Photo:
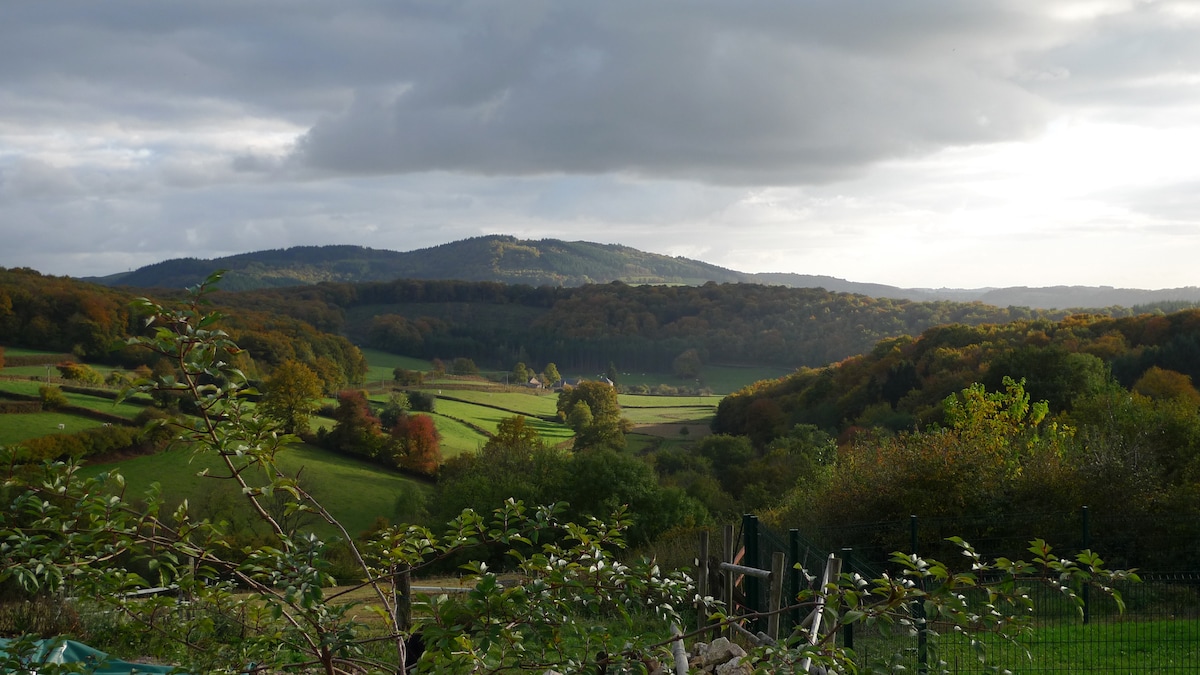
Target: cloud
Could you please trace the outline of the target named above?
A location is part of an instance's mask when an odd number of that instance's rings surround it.
[[[619,173],[718,183],[808,183],[847,178],[880,159],[915,155],[949,145],[993,142],[1036,135],[1047,120],[1052,108],[992,64],[990,54],[1005,37],[1020,43],[1029,18],[1003,9],[966,15],[947,2],[906,3],[902,12],[885,3],[867,12],[857,3],[698,2],[684,14],[671,5],[620,2],[558,3],[515,19],[486,11],[463,11],[442,19],[460,28],[426,54],[427,68],[398,77],[396,90],[359,89],[348,107],[319,121],[298,143],[296,157],[307,166],[334,172],[406,172],[438,170],[484,174]]]
[[[1059,283],[1080,283],[1101,260],[1106,273],[1187,276],[1185,266],[1155,265],[1155,245],[1183,259],[1200,254],[1189,238],[1167,235],[1195,225],[1190,189],[1200,177],[1186,159],[1200,153],[1200,15],[1189,0],[855,0],[544,1],[288,0],[207,0],[201,3],[64,0],[6,4],[0,39],[0,266],[32,265],[59,273],[100,274],[176,256],[210,256],[291,245],[345,243],[408,250],[487,233],[599,241],[704,259],[737,269],[798,271],[894,283],[953,285],[987,267],[992,286],[1007,272]],[[916,251],[938,256],[939,265],[913,266]],[[1060,250],[1074,242],[1080,253],[1068,264]]]

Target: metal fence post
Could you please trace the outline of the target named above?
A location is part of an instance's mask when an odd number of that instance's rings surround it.
[[[762,568],[759,551],[759,530],[757,517],[752,514],[744,514],[743,519],[743,528],[745,548],[745,557],[742,563],[745,567]],[[762,610],[759,596],[760,586],[757,578],[747,575],[744,579],[747,608],[752,612],[757,612]],[[758,627],[760,622],[755,620],[753,625]]]
[[[734,589],[735,577],[733,571],[727,570],[723,572],[724,584],[724,598],[726,605],[726,612],[728,616],[733,616],[736,612],[734,605],[735,594]],[[723,543],[723,562],[734,563],[736,548],[734,526],[728,523],[723,529],[724,538]],[[726,638],[731,638],[733,634],[733,627],[727,623],[722,632]]]

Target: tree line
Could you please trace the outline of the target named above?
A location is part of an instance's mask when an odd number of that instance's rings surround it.
[[[820,366],[870,350],[880,339],[917,334],[932,326],[955,323],[967,325],[1061,319],[1067,312],[995,307],[975,302],[919,302],[778,286],[708,283],[702,286],[631,286],[620,282],[571,288],[478,282],[403,279],[389,282],[325,283],[314,286],[215,294],[219,301],[241,308],[268,309],[304,320],[321,329],[346,334],[359,343],[400,354],[428,358],[466,357],[492,367],[506,367],[515,362],[554,362],[571,369],[602,369],[611,361],[623,369],[670,372],[674,358],[693,348],[708,362],[758,364],[789,367]],[[1106,314],[1126,314],[1130,311],[1111,307]]]

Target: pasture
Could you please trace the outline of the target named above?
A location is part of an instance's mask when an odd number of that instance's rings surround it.
[[[0,446],[7,446],[31,439],[54,434],[69,434],[101,426],[102,422],[85,417],[55,412],[40,412],[24,414],[8,414],[0,415]],[[64,426],[61,430],[58,425]]]
[[[135,418],[146,406],[128,401],[117,404],[111,399],[72,392],[63,391],[69,404],[131,419]],[[28,380],[20,380],[0,379],[0,390],[35,397],[39,395],[39,389],[45,383]],[[132,400],[149,401],[147,397],[141,396]]]
[[[430,490],[428,485],[371,463],[343,456],[305,444],[298,444],[285,448],[277,457],[278,467],[288,475],[300,475],[301,485],[311,492],[355,535],[369,528],[378,516],[383,516],[393,520],[409,514],[397,513],[401,505],[412,503],[412,492],[420,493],[419,503]],[[129,495],[143,494],[154,483],[158,483],[164,496],[174,504],[186,499],[193,504],[214,504],[214,491],[225,491],[230,482],[197,475],[206,468],[217,470],[219,459],[211,454],[195,454],[187,447],[176,447],[158,454],[134,458],[111,464],[96,464],[85,467],[82,471],[87,477],[116,469],[125,477]],[[332,534],[332,530],[324,526],[313,528],[323,535]]]

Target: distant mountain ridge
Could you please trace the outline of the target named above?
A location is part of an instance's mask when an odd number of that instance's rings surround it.
[[[228,290],[246,290],[337,282],[389,281],[400,278],[435,280],[489,281],[511,284],[546,285],[568,287],[603,283],[701,285],[708,282],[764,284],[852,293],[873,297],[922,301],[981,302],[999,307],[1018,306],[1047,309],[1057,308],[1148,307],[1169,311],[1200,303],[1200,287],[1151,290],[1074,286],[961,289],[909,289],[880,284],[855,282],[828,276],[787,273],[745,273],[696,260],[650,253],[620,245],[551,239],[524,240],[508,235],[487,235],[407,252],[401,252],[349,245],[305,246],[253,252],[213,259],[182,258],[155,263],[130,272],[84,280],[111,286],[182,288],[196,284],[216,269],[228,269],[222,287]]]

